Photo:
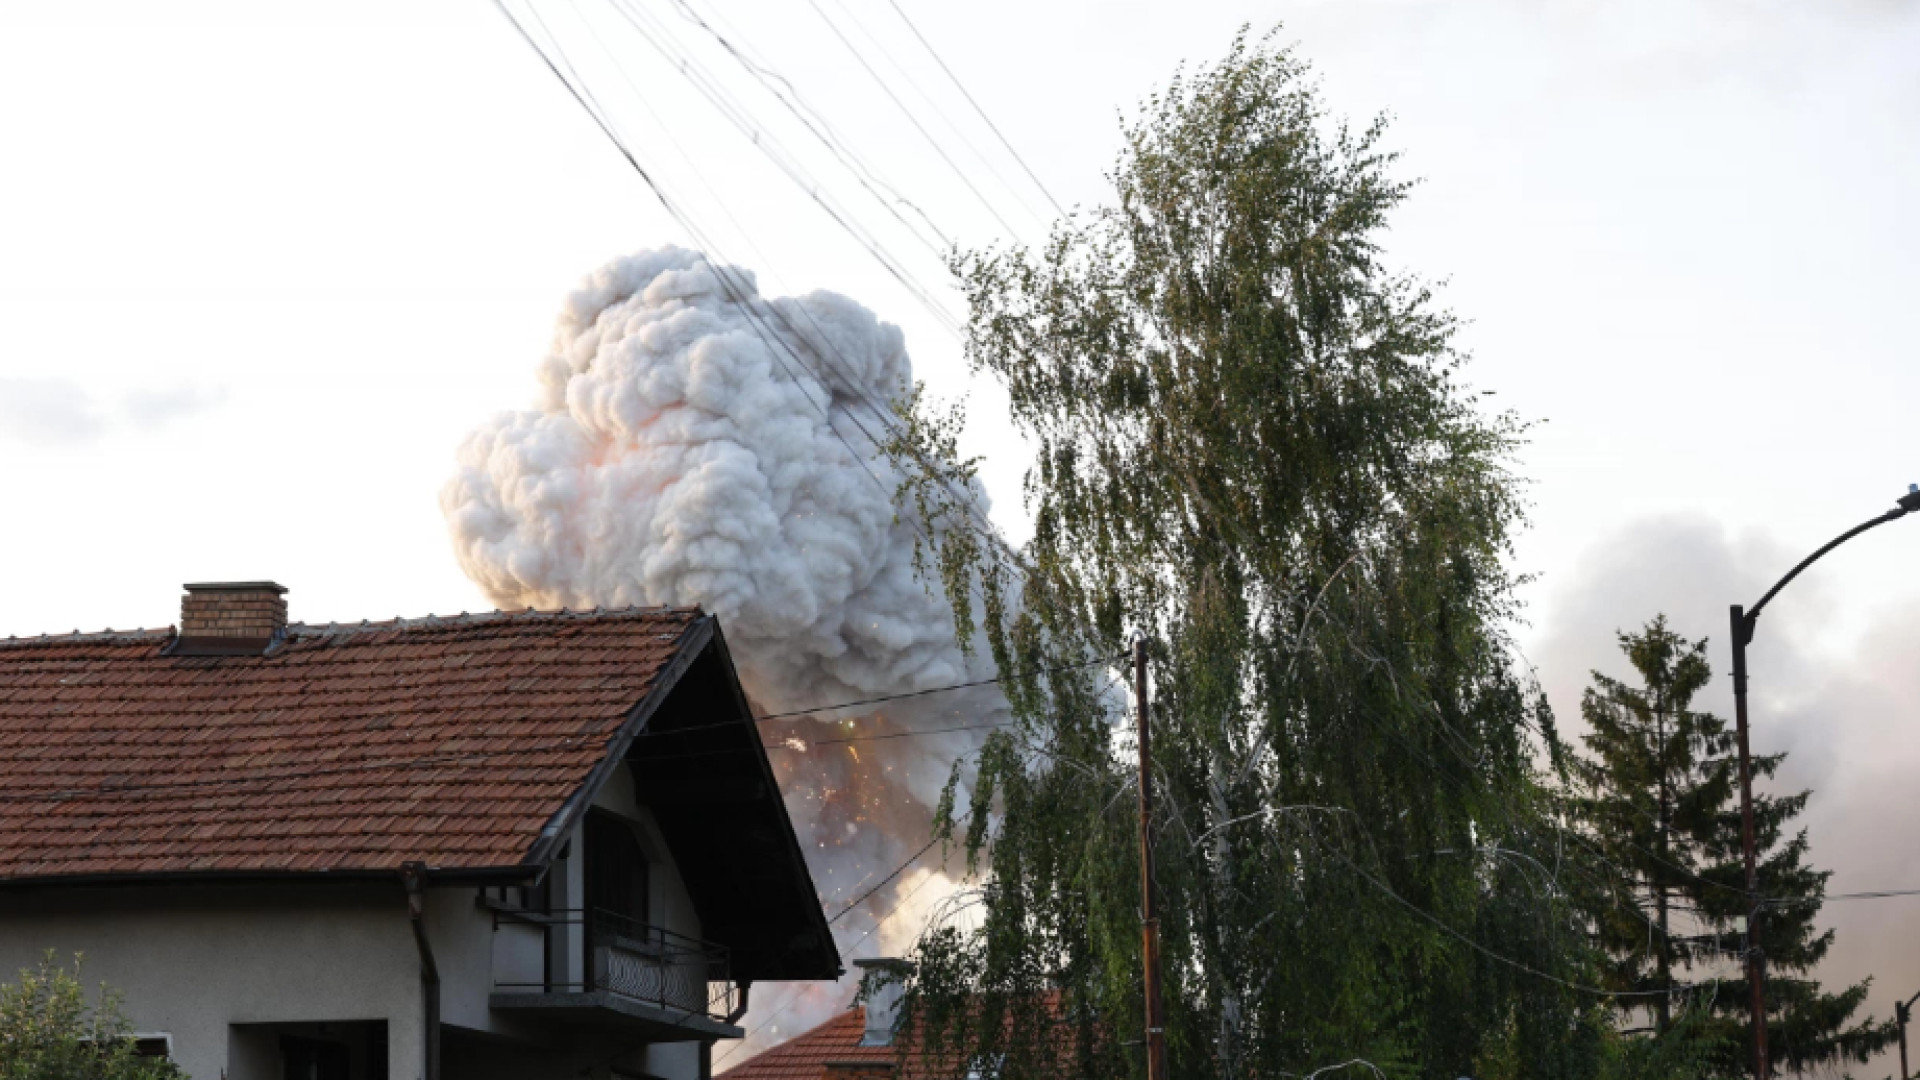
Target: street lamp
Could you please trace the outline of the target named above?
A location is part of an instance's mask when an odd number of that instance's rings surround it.
[[[1920,510],[1920,484],[1912,484],[1894,508],[1845,532],[1804,559],[1768,590],[1750,610],[1734,604],[1730,611],[1741,799],[1743,852],[1746,888],[1749,899],[1747,966],[1751,998],[1751,1019],[1754,1047],[1755,1075],[1758,1080],[1770,1080],[1766,1024],[1764,954],[1758,943],[1760,900],[1758,891],[1748,726],[1746,646],[1751,642],[1758,617],[1767,603],[1802,571],[1835,548],[1863,532]]]

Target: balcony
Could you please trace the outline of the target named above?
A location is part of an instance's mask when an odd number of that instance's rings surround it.
[[[727,1021],[737,1001],[726,949],[603,910],[583,909],[536,912],[490,904],[494,919],[492,1008],[536,1020],[658,1038],[662,1041],[742,1037],[745,1032]]]

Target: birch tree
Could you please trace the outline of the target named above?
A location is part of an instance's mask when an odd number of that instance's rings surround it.
[[[938,569],[967,639],[977,627],[1005,679],[1016,717],[957,778],[942,826],[974,863],[981,885],[921,942],[909,1004],[931,1059],[999,1078],[1143,1075],[1138,848],[1123,667],[1061,667],[1120,655],[1136,636],[1149,642],[1154,682],[1157,883],[1172,1069],[1176,1077],[1594,1075],[1606,1044],[1583,919],[1560,881],[1560,833],[1535,763],[1551,719],[1517,669],[1502,628],[1513,612],[1513,578],[1503,562],[1523,507],[1509,461],[1524,429],[1466,384],[1454,321],[1418,279],[1390,269],[1381,247],[1389,213],[1408,196],[1378,122],[1355,130],[1324,113],[1305,65],[1287,50],[1242,36],[1221,62],[1181,74],[1143,104],[1112,174],[1113,200],[1062,223],[1043,248],[963,252],[954,263],[970,302],[966,355],[1009,390],[1013,419],[1038,449],[1025,489],[1035,537],[1012,551],[965,521],[965,463],[926,472],[912,499],[945,539],[924,565]],[[952,418],[914,413],[900,451],[916,462],[952,462]]]

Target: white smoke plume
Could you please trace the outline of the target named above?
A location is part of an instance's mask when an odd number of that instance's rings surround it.
[[[441,499],[462,568],[500,607],[573,607],[700,604],[719,617],[750,697],[767,713],[945,686],[991,675],[990,665],[956,648],[951,610],[913,571],[914,521],[894,508],[900,475],[867,435],[885,437],[876,413],[911,388],[911,368],[901,331],[846,297],[820,291],[800,298],[761,299],[748,271],[713,268],[699,253],[668,247],[615,260],[590,276],[566,301],[540,372],[536,407],[499,416],[469,436]],[[846,743],[771,754],[830,914],[865,892],[925,843],[931,809],[955,759],[978,745],[978,730]],[[1005,710],[998,693],[988,689],[928,696],[862,714],[826,713],[830,720],[764,724],[769,744],[990,723]],[[910,942],[918,915],[953,887],[915,868],[834,927],[849,958]],[[771,1022],[756,1043],[804,1029],[847,1003],[846,987],[813,990]],[[778,991],[755,996],[756,1012],[767,1014],[789,996]],[[898,904],[903,909],[854,951],[852,947]]]

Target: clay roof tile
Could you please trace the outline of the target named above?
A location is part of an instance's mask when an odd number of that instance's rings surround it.
[[[172,629],[0,639],[0,824],[0,879],[64,875],[263,870],[386,870],[415,859],[450,870],[515,866],[527,855],[542,825],[586,778],[633,706],[639,703],[702,615],[697,609],[655,609],[586,613],[491,613],[358,624],[290,625],[284,645],[265,656],[175,657],[166,655]]]

